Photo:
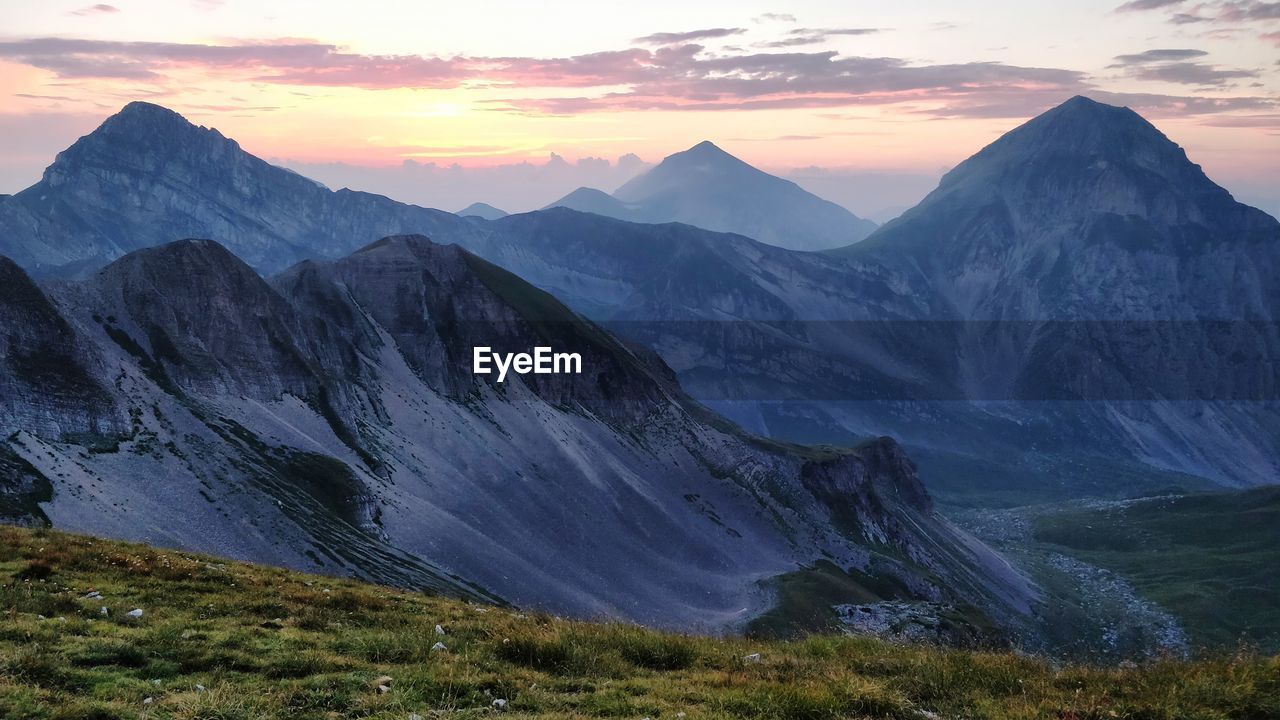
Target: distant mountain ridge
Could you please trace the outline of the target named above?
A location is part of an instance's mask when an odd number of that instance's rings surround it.
[[[560,206],[635,222],[653,223],[680,222],[715,231],[741,234],[767,244],[802,251],[829,249],[864,239],[876,226],[873,222],[861,219],[842,207],[811,194],[794,183],[760,171],[705,140],[687,150],[668,156],[658,165],[624,184],[613,195],[583,187],[546,207]]]
[[[495,220],[506,216],[508,213],[491,205],[481,202],[476,202],[457,212],[457,214],[462,217],[474,216],[487,220]]]

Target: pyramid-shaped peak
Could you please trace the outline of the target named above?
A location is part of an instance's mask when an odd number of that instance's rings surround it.
[[[182,157],[195,166],[213,166],[215,158],[224,158],[239,151],[239,145],[215,130],[193,124],[177,112],[151,103],[135,101],[108,118],[96,129],[59,154],[45,174],[45,180],[56,185],[75,175],[75,169],[83,165],[106,165],[107,169],[116,170],[125,165],[138,166],[141,158]]]
[[[1061,111],[1082,112],[1086,112],[1105,111],[1105,109],[1121,109],[1114,106],[1109,105],[1094,100],[1084,95],[1076,95],[1054,108]]]
[[[153,268],[163,273],[183,278],[187,283],[204,273],[226,274],[230,272],[256,274],[251,268],[220,243],[209,239],[183,239],[156,246],[142,249],[127,254],[102,269],[99,274],[108,274],[138,267]]]
[[[1135,143],[1146,145],[1163,145],[1166,149],[1177,150],[1177,146],[1169,140],[1147,120],[1131,109],[1098,102],[1083,96],[1075,97],[1037,116],[1001,139],[996,144],[1009,141],[1033,141],[1038,144],[1064,147],[1079,151],[1108,152],[1131,152]]]
[[[704,140],[687,149],[668,156],[648,173],[659,178],[666,177],[673,173],[683,174],[693,171],[700,173],[714,172],[757,175],[760,171],[708,140]]]
[[[728,153],[709,140],[704,140],[689,148],[688,152],[694,153],[717,154],[722,154],[727,155]]]
[[[1081,165],[1095,168],[1118,167],[1144,168],[1149,175],[1162,177],[1176,185],[1208,183],[1200,169],[1189,161],[1184,150],[1139,114],[1128,108],[1104,104],[1083,96],[1076,96],[1030,120],[1001,137],[958,166],[944,177],[941,188],[968,181],[990,183],[992,174],[1020,177],[1033,168],[1040,168],[1044,174],[1066,180],[1074,173],[1079,175]]]
[[[180,114],[164,106],[144,101],[130,101],[116,115],[122,118],[138,119],[153,118],[182,118]]]
[[[425,235],[413,233],[415,234],[402,234],[386,236],[355,251],[354,255],[373,253],[384,251],[407,251],[417,254],[423,252],[430,252],[432,248],[440,247]]]
[[[671,155],[663,161],[683,159],[690,159],[699,161],[720,160],[736,160],[738,159],[709,140],[704,140],[686,150]]]
[[[95,134],[128,135],[151,139],[198,130],[204,131],[206,129],[192,123],[179,113],[166,107],[143,101],[133,101],[124,106],[121,110],[107,119]]]

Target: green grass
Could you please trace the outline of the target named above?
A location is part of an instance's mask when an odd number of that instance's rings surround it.
[[[826,560],[796,571],[779,576],[771,582],[776,598],[774,607],[751,622],[747,629],[748,636],[761,639],[796,639],[815,634],[840,632],[843,626],[833,606],[839,604],[865,604],[914,596],[912,591],[889,576],[876,576],[852,569],[847,571]],[[991,648],[1008,645],[1001,634],[981,612],[974,608],[957,607],[941,615],[939,633],[948,639],[947,645],[980,648]]]
[[[1122,575],[1146,598],[1162,606],[1185,624],[1194,644],[1212,647],[1234,647],[1242,643],[1258,645],[1264,652],[1280,652],[1280,538],[1280,488],[1270,487],[1247,491],[1190,495],[1146,500],[1101,509],[1072,511],[1042,516],[1035,521],[1035,540],[1056,545],[1074,556]]]
[[[761,718],[923,718],[925,711],[949,718],[1258,718],[1280,716],[1280,658],[1241,655],[1193,662],[1163,661],[1130,670],[1056,665],[1013,654],[888,645],[872,639],[816,635],[790,642],[667,634],[628,625],[575,622],[329,578],[48,531],[0,527],[0,716],[7,720],[82,718],[171,718],[182,720],[309,718],[490,717],[494,698],[508,701],[502,714],[520,718]],[[374,680],[391,677],[387,692],[379,692]],[[90,588],[101,591],[104,600],[83,599]],[[141,619],[125,615],[134,606],[145,610]],[[433,632],[437,623],[447,629],[442,639]],[[449,649],[432,651],[439,638]],[[760,652],[759,663],[743,659]]]
[[[1134,460],[1081,453],[1068,454],[990,453],[985,457],[955,453],[910,445],[907,452],[917,462],[921,479],[939,504],[956,508],[1008,508],[1074,500],[1082,498],[1121,499],[1185,492],[1202,492],[1218,487],[1214,483],[1194,475],[1159,469]]]
[[[871,603],[908,595],[906,589],[896,584],[888,577],[881,578],[857,572],[847,572],[829,561],[819,561],[815,565],[782,575],[771,582],[776,596],[775,606],[752,622],[748,630],[750,635],[763,638],[784,639],[815,633],[836,631],[841,625],[832,605],[844,603]]]

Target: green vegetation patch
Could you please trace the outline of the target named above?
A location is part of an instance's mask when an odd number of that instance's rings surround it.
[[[1243,643],[1270,652],[1280,651],[1280,575],[1274,570],[1280,566],[1280,488],[1271,487],[1245,491],[1156,498],[1042,516],[1035,521],[1035,539],[1058,546],[1070,554],[1124,576],[1144,596],[1182,620],[1196,645],[1233,648]]]
[[[577,622],[336,579],[43,530],[0,526],[0,716],[8,720],[53,720],[65,718],[172,719],[370,718],[374,720],[451,717],[584,718],[917,718],[935,716],[975,718],[1257,718],[1280,716],[1280,659],[1246,654],[1192,662],[1162,661],[1129,670],[1057,665],[1007,653],[892,645],[868,638],[816,635],[793,641],[685,636],[624,625]]]

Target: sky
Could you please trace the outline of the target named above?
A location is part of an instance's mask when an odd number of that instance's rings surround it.
[[[816,0],[667,2],[473,0],[461,4],[411,0],[112,0],[108,3],[0,1],[0,193],[16,191],[36,181],[55,154],[132,99],[155,101],[238,140],[245,149],[333,185],[367,189],[450,210],[480,199],[515,210],[533,209],[582,184],[610,190],[649,164],[707,138],[758,167],[792,178],[874,220],[910,205],[949,168],[1020,122],[1076,94],[1134,108],[1159,126],[1216,180],[1245,201],[1280,214],[1280,1],[1081,0],[1073,3],[923,1],[861,2]]]

